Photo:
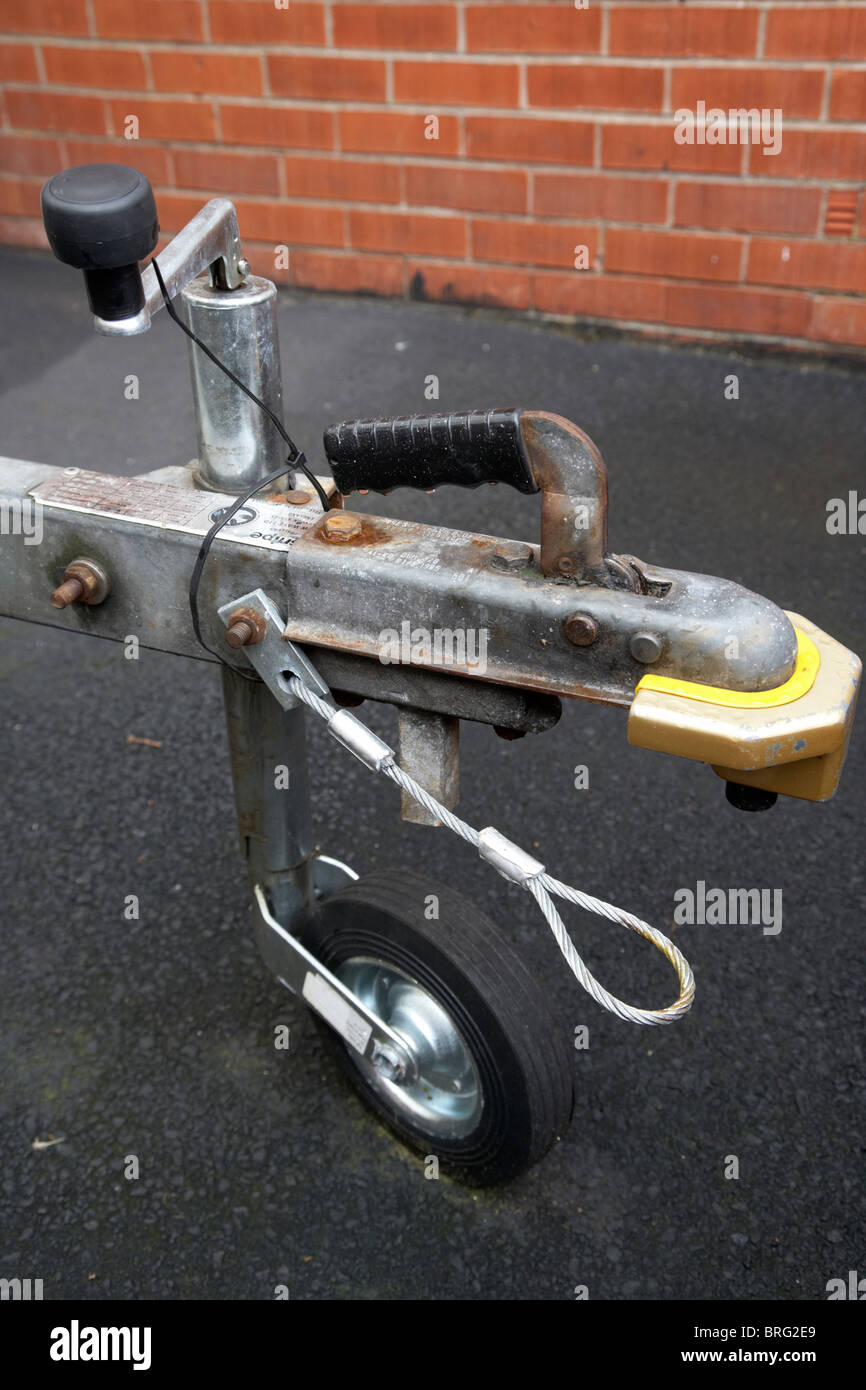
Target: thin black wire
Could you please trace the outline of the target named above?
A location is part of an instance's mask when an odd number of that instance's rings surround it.
[[[240,669],[229,662],[218,652],[208,646],[201,634],[198,607],[198,591],[202,573],[212,544],[218,533],[247,502],[264,487],[280,478],[285,472],[285,465],[281,467],[259,481],[225,510],[225,514],[215,522],[203,540],[190,578],[189,599],[192,623],[196,638],[202,647],[230,669]]]
[[[190,578],[189,600],[193,629],[199,644],[220,662],[250,679],[254,679],[228,661],[218,652],[208,646],[201,634],[198,606],[198,592],[204,567],[213,542],[219,532],[246,503],[259,491],[283,476],[289,468],[296,467],[302,471],[315,489],[325,511],[330,510],[328,499],[318,480],[308,467],[304,453],[297,447],[274,412],[225,365],[177,315],[167,293],[155,256],[151,261],[168,315],[214,364],[268,416],[288,446],[290,453],[285,464],[257,482],[226,509],[223,516],[216,521],[203,540]]]

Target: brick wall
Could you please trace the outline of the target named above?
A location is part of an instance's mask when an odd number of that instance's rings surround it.
[[[68,164],[112,160],[136,164],[155,185],[163,229],[174,232],[214,192],[233,196],[253,269],[300,286],[479,303],[660,332],[866,347],[866,3],[592,1],[582,10],[571,0],[354,3],[271,0],[0,0],[2,111],[0,146],[0,241],[42,245],[38,193],[45,176]],[[705,107],[782,109],[782,149],[767,156],[759,143],[677,143],[674,111]]]

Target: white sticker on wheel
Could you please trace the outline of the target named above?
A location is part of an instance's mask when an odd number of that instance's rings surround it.
[[[307,1002],[360,1054],[364,1056],[372,1031],[372,1026],[348,1004],[346,1000],[322,977],[309,971],[305,978],[302,993]]]

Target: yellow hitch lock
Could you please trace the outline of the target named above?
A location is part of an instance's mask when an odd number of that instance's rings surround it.
[[[847,750],[862,665],[858,657],[800,614],[787,612],[798,638],[798,657],[793,675],[782,685],[767,691],[741,692],[648,674],[639,681],[629,715],[627,737],[630,744],[709,763],[717,774],[728,782],[813,801],[827,801],[836,790]]]

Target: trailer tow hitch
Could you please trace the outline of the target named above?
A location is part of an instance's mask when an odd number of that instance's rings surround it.
[[[313,849],[304,725],[307,708],[353,756],[400,787],[403,818],[450,829],[536,901],[576,979],[600,1005],[629,1021],[657,1026],[683,1017],[695,995],[692,971],[675,943],[632,914],[568,886],[492,826],[477,831],[456,815],[459,720],[485,722],[509,738],[555,725],[564,697],[627,707],[629,743],[710,764],[740,809],[765,810],[781,795],[825,801],[839,784],[861,671],[859,659],[805,618],[724,579],[665,568],[608,549],[606,468],[597,447],[577,426],[557,415],[513,408],[345,421],[325,431],[324,450],[334,476],[315,476],[283,428],[275,286],[248,271],[231,202],[213,199],[141,273],[158,240],[157,210],[147,180],[121,165],[92,165],[55,175],[42,193],[48,242],[60,259],[84,271],[96,330],[121,339],[144,330],[163,306],[187,331],[197,434],[196,459],[135,478],[0,459],[0,505],[38,507],[45,532],[40,547],[6,536],[1,550],[3,613],[89,635],[220,664],[239,826],[258,944],[269,969],[312,1007],[340,1063],[371,1106],[410,1144],[437,1155],[459,1178],[479,1185],[509,1179],[540,1157],[568,1124],[572,1101],[570,1050],[537,986],[491,922],[450,888],[414,873],[357,874]],[[343,503],[352,493],[501,483],[541,496],[541,538],[517,541],[352,512]],[[565,929],[556,898],[618,923],[654,943],[678,973],[679,996],[664,1009],[638,1009],[613,997],[591,976]],[[348,708],[368,698],[398,710],[399,751],[375,735]]]

